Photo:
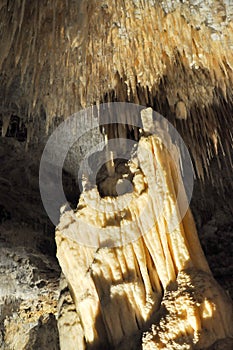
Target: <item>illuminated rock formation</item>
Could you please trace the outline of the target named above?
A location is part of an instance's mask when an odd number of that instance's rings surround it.
[[[35,119],[45,112],[47,121],[47,131],[57,118],[66,117],[93,103],[112,101],[127,101],[150,106],[173,121],[179,126],[179,120],[186,120],[182,130],[193,156],[198,176],[204,180],[204,173],[218,181],[218,177],[208,173],[210,160],[220,151],[230,157],[230,147],[232,136],[228,130],[231,120],[229,113],[230,105],[226,106],[232,100],[233,34],[232,21],[233,7],[230,1],[223,0],[209,1],[143,1],[120,0],[115,2],[99,0],[65,1],[54,0],[43,3],[10,0],[1,2],[0,15],[4,19],[0,32],[2,47],[0,51],[0,68],[3,73],[0,77],[2,95],[1,99],[4,122],[3,135],[7,122],[7,114],[22,115],[24,119]]]
[[[13,220],[14,230],[5,230],[1,223],[0,242],[2,250],[1,271],[4,282],[0,287],[1,292],[11,275],[17,294],[15,300],[10,289],[1,300],[0,333],[0,347],[14,348],[17,340],[17,350],[42,347],[48,348],[48,340],[52,334],[54,348],[58,348],[56,322],[57,284],[50,284],[51,277],[46,267],[49,280],[44,276],[43,263],[51,253],[54,238],[48,228],[48,219],[40,201],[38,171],[42,151],[49,135],[63,119],[85,107],[103,102],[124,101],[151,107],[170,120],[183,137],[192,157],[197,178],[193,207],[208,260],[219,282],[228,292],[232,291],[230,246],[232,239],[232,179],[233,41],[233,5],[231,0],[80,0],[76,1],[46,0],[0,0],[0,141],[0,221]],[[116,319],[116,339],[111,332],[111,320],[102,318],[107,314],[108,303],[102,314],[98,307],[101,294],[100,286],[114,296],[113,305],[120,303],[124,316],[124,298],[118,298],[118,291],[128,294],[133,288],[132,305],[128,302],[127,306],[136,312],[137,318],[125,326],[131,337],[123,339],[122,348],[135,348],[135,344],[153,348],[170,340],[169,346],[178,349],[178,343],[185,347],[206,346],[222,336],[230,335],[226,325],[229,312],[222,314],[225,309],[224,296],[211,299],[205,291],[196,300],[193,294],[199,295],[201,280],[210,285],[215,296],[223,294],[212,279],[204,258],[198,259],[191,254],[201,251],[197,240],[195,248],[188,247],[186,253],[187,267],[184,259],[178,269],[169,246],[169,262],[164,268],[165,258],[157,261],[148,252],[153,250],[146,234],[127,247],[127,254],[135,257],[136,272],[113,276],[108,270],[104,272],[104,277],[114,282],[111,288],[99,275],[103,266],[98,260],[109,259],[114,268],[120,268],[121,248],[88,249],[72,242],[68,236],[63,236],[63,230],[57,236],[62,265],[72,283],[63,282],[59,306],[59,328],[61,347],[75,350],[87,347],[86,340],[118,343],[124,330]],[[68,248],[70,263],[81,260],[88,271],[83,288],[90,288],[93,293],[93,315],[98,314],[95,327],[93,319],[87,315],[90,329],[82,324],[82,317],[77,312],[81,280],[77,285],[76,291],[71,288],[74,282],[68,263],[64,263],[63,242]],[[150,199],[145,176],[135,163],[136,174],[132,171],[122,180],[120,166],[114,170],[110,161],[107,166],[120,192],[130,192],[130,184],[133,180],[134,191],[123,196],[135,198],[135,206]],[[39,280],[28,282],[28,292],[22,296],[33,302],[30,311],[27,303],[21,300],[21,290],[23,265],[12,257],[27,259],[32,254],[31,247],[34,255],[40,258],[30,264],[30,271],[39,270],[46,282],[43,293],[49,297],[41,300],[35,285]],[[119,203],[111,180],[100,180],[98,190],[92,189],[93,198],[105,202],[98,194],[114,197],[111,203]],[[79,141],[78,149],[86,150],[92,143],[92,135],[88,134]],[[153,278],[142,261],[143,276],[139,270],[140,251],[144,253],[153,273]],[[65,169],[73,182],[73,161],[68,159]],[[77,200],[79,191],[71,185],[69,189],[73,202]],[[106,134],[111,138],[117,137],[118,129],[106,128]],[[102,231],[102,223],[111,224],[111,220],[98,218],[95,223]],[[90,222],[89,207],[84,207],[76,213],[84,213]],[[187,227],[177,237],[188,237],[186,243],[190,241]],[[19,239],[21,229],[31,240]],[[70,214],[66,213],[61,219],[70,223]],[[131,219],[126,216],[117,218],[118,223]],[[220,318],[217,336],[212,331]],[[188,316],[180,305],[184,303],[189,311]],[[223,350],[222,339],[215,346]],[[203,336],[203,327],[208,329],[208,336]],[[24,253],[25,241],[30,248]],[[76,154],[78,162],[82,159],[80,153]],[[132,131],[125,127],[125,136]],[[161,320],[152,320],[155,313]],[[30,233],[25,228],[25,223],[30,226]],[[233,346],[228,338],[229,350]],[[185,329],[177,335],[181,326]],[[193,223],[191,233],[195,236]],[[78,258],[70,258],[76,253]],[[122,123],[128,124],[127,118]]]
[[[57,254],[59,262],[67,280],[75,305],[80,324],[77,337],[83,337],[83,344],[79,349],[137,349],[142,345],[143,349],[193,349],[204,349],[220,339],[232,336],[233,314],[231,302],[213,278],[200,246],[194,222],[189,209],[184,217],[181,213],[185,200],[185,196],[180,173],[177,164],[178,156],[176,147],[170,143],[168,149],[163,143],[160,137],[154,135],[140,138],[136,155],[128,164],[132,174],[133,192],[120,195],[116,197],[100,196],[97,186],[82,192],[76,212],[68,211],[63,213],[56,232]],[[145,128],[150,124],[144,114]],[[114,179],[114,175],[110,173],[109,180]],[[79,344],[75,338],[74,347]],[[112,188],[117,183],[112,180]],[[143,333],[143,341],[139,340]]]

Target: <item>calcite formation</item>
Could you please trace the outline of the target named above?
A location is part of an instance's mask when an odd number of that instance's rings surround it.
[[[124,193],[117,196],[110,196],[108,187],[106,196],[102,185],[102,197],[98,191],[98,186],[88,189],[84,187],[76,211],[67,211],[63,213],[56,231],[57,255],[63,272],[67,280],[76,309],[79,328],[73,348],[86,349],[136,349],[141,347],[145,349],[205,349],[219,339],[233,336],[233,316],[231,302],[213,278],[201,248],[190,209],[181,216],[185,198],[185,194],[177,161],[178,152],[171,141],[165,146],[159,135],[145,135],[140,138],[136,155],[127,163],[132,175],[132,192]],[[114,174],[110,173],[109,178],[115,187]],[[142,113],[142,120],[147,120],[146,116]]]
[[[231,259],[230,255],[232,235],[232,111],[233,29],[232,25],[233,5],[232,0],[65,0],[0,0],[0,160],[0,220],[18,222],[14,229],[6,230],[1,223],[0,230],[1,257],[0,346],[4,349],[59,349],[56,324],[56,300],[58,293],[57,276],[57,265],[46,257],[51,254],[52,236],[47,234],[48,219],[40,201],[38,182],[38,170],[42,151],[49,135],[58,124],[70,115],[85,107],[103,102],[124,101],[151,107],[169,119],[181,134],[190,151],[197,176],[203,183],[204,194],[196,190],[194,207],[201,238],[210,263],[219,282],[231,291]],[[138,162],[139,154],[128,164],[108,162],[105,170],[110,176],[99,174],[97,187],[82,194],[77,213],[63,213],[60,229],[57,233],[58,254],[67,279],[61,282],[58,325],[61,349],[109,348],[126,349],[166,347],[175,349],[184,348],[232,349],[232,339],[221,340],[232,333],[228,328],[231,306],[225,311],[228,301],[212,278],[196,238],[195,228],[189,213],[184,217],[177,234],[168,235],[161,219],[155,231],[145,233],[141,222],[135,221],[136,213],[144,204],[152,203],[151,190],[156,191],[142,170],[143,162]],[[85,247],[77,242],[77,235],[87,232],[87,241],[93,237],[86,227],[90,221],[97,233],[103,233],[104,228],[114,229],[119,238],[119,227],[127,222],[134,230],[128,230],[123,238],[128,244],[112,248],[106,247],[117,241],[116,237],[100,234],[102,246],[99,250]],[[85,199],[111,206],[125,204],[124,197],[129,206],[126,212],[114,217],[110,214],[106,217],[85,204]],[[74,151],[78,165],[82,159],[82,152],[92,147],[93,135],[85,134]],[[64,220],[71,229],[74,216],[82,216],[83,232],[74,225],[74,236],[72,241],[71,231],[64,228]],[[69,200],[76,201],[79,193],[73,185],[73,178],[69,178]],[[70,177],[75,176],[72,156],[64,167]],[[111,127],[105,129],[109,139],[118,137],[119,129]],[[121,121],[127,126],[119,131],[125,137],[132,132],[129,125],[130,119]],[[139,141],[149,145],[157,140],[151,138]],[[165,177],[160,184],[175,184]],[[138,130],[133,130],[135,140],[139,140]],[[24,234],[32,235],[32,240],[25,239]],[[162,175],[166,168],[159,162]],[[129,240],[131,231],[136,241]],[[35,227],[39,227],[39,233],[34,234]],[[30,230],[25,229],[25,223],[30,226]],[[50,267],[56,271],[50,275]]]
[[[233,8],[231,2],[226,0],[204,1],[159,1],[119,0],[64,1],[57,0],[36,2],[26,1],[2,1],[0,5],[0,15],[3,20],[0,28],[1,48],[0,52],[1,110],[3,125],[2,132],[4,136],[10,114],[20,115],[26,122],[38,120],[45,112],[47,130],[56,123],[56,119],[65,118],[83,108],[95,103],[110,101],[127,101],[150,106],[173,121],[179,127],[179,120],[187,120],[181,129],[194,158],[197,174],[203,181],[205,174],[212,178],[213,182],[219,182],[219,178],[213,173],[209,173],[209,164],[214,155],[221,153],[231,158],[230,152],[232,141],[230,109],[232,98],[232,59],[233,37],[232,20]],[[28,131],[28,142],[34,135]]]

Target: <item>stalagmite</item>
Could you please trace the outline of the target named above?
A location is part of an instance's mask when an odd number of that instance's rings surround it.
[[[40,207],[38,181],[39,158],[47,140],[59,123],[85,108],[110,102],[126,102],[148,107],[141,115],[143,127],[133,125],[134,118],[128,113],[122,114],[119,124],[100,126],[105,146],[103,152],[96,152],[94,160],[100,165],[103,154],[108,160],[96,175],[96,187],[88,171],[83,174],[83,189],[77,209],[69,212],[69,203],[61,208],[61,220],[56,233],[59,260],[66,278],[62,287],[59,310],[60,347],[65,350],[110,349],[209,349],[217,340],[216,347],[222,347],[222,341],[232,342],[232,309],[229,300],[213,279],[200,246],[190,211],[184,216],[180,214],[185,196],[180,174],[176,168],[179,145],[169,142],[171,153],[167,151],[151,119],[153,109],[164,116],[177,128],[189,150],[197,177],[194,211],[201,228],[205,227],[205,220],[215,221],[215,211],[219,210],[226,214],[221,244],[219,231],[214,227],[215,244],[210,240],[206,256],[216,274],[219,259],[211,254],[230,241],[227,230],[232,230],[231,214],[232,171],[233,49],[232,0],[96,0],[60,1],[0,0],[0,129],[4,137],[1,141],[0,221],[10,216],[24,222],[48,226],[46,213]],[[95,139],[87,132],[72,149],[74,158],[67,156],[62,181],[66,181],[72,205],[76,206],[79,192],[74,185],[85,153],[94,147]],[[7,342],[8,317],[14,319],[15,313],[4,303],[4,316],[0,316],[0,346],[15,348],[18,338],[14,336],[17,331],[10,331],[12,344]],[[119,158],[110,146],[112,140],[120,137],[139,143],[128,161]],[[225,282],[221,272],[216,276],[224,288],[230,290],[230,264],[225,269]],[[44,243],[36,248],[47,251],[47,235]],[[32,347],[31,333],[26,346]],[[24,328],[19,316],[17,327]],[[127,142],[122,142],[122,149],[127,150]],[[67,308],[71,315],[67,323]],[[83,125],[90,125],[87,117]],[[205,198],[198,198],[202,190]],[[51,208],[59,202],[53,200]],[[230,255],[228,246],[225,251]]]
[[[213,278],[201,248],[190,209],[182,216],[182,208],[185,198],[180,172],[177,166],[178,150],[171,142],[167,134],[166,147],[159,135],[142,136],[138,144],[137,157],[129,160],[129,167],[133,175],[132,182],[133,192],[114,197],[110,196],[100,196],[97,186],[82,193],[76,211],[67,211],[63,213],[56,231],[57,256],[69,286],[81,325],[74,347],[78,346],[77,339],[83,338],[81,349],[205,349],[216,341],[233,335],[233,314],[230,300]],[[143,110],[142,119],[144,123],[150,119],[151,111]]]

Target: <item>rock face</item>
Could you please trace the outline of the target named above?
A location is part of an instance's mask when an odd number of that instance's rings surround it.
[[[1,225],[0,238],[1,245],[0,250],[0,325],[0,348],[3,350],[19,350],[44,349],[59,350],[59,344],[57,324],[56,318],[60,269],[54,258],[45,255],[38,249],[40,244],[44,239],[40,231],[34,231],[29,227],[22,225],[7,222]]]
[[[82,321],[84,313],[78,313],[77,299],[81,298],[81,307],[86,308],[82,294],[80,276],[76,291],[72,289],[73,280],[68,262],[63,261],[66,252],[62,252],[63,230],[56,235],[67,280],[62,280],[57,316],[58,283],[57,279],[60,272],[54,257],[54,233],[40,199],[38,173],[42,151],[49,136],[57,125],[70,115],[87,106],[114,101],[132,102],[153,108],[172,122],[182,136],[191,154],[197,176],[192,206],[202,245],[214,275],[227,292],[232,294],[232,235],[233,231],[232,170],[232,111],[233,29],[232,25],[233,5],[231,0],[150,0],[146,1],[132,0],[98,0],[60,1],[0,0],[0,7],[0,159],[0,349],[58,349],[58,329],[62,349],[93,348],[104,339],[111,345],[119,342],[110,330],[115,320],[104,319],[108,305],[105,297],[103,311],[97,311],[103,294],[114,295],[113,302],[124,310],[122,293],[132,292],[132,302],[127,307],[138,315],[126,329],[130,333],[117,348],[153,347],[169,340],[163,336],[167,333],[173,348],[202,346],[205,342],[194,324],[210,325],[210,318],[202,315],[212,313],[221,319],[218,303],[215,314],[213,303],[220,298],[224,309],[224,296],[205,301],[205,293],[199,294],[202,278],[211,285],[214,295],[223,295],[204,267],[204,258],[197,269],[197,259],[190,257],[190,266],[179,272],[175,265],[173,273],[164,265],[165,257],[155,263],[148,251],[148,243],[141,237],[139,247],[129,243],[130,255],[135,257],[136,273],[113,276],[109,270],[101,272],[103,267],[99,260],[113,263],[114,268],[122,266],[117,259],[123,256],[119,247],[109,250],[85,249],[72,241],[68,235],[63,236],[69,253],[76,270],[79,259],[88,271],[82,288],[93,288],[94,298],[86,307],[93,308],[87,320],[92,326],[85,330]],[[111,179],[100,174],[98,188],[88,192],[95,200],[107,194],[112,197],[124,192],[126,197],[134,196],[136,206],[147,199],[145,177],[136,166],[138,173],[130,173],[120,161]],[[101,135],[96,131],[85,135],[68,155],[63,178],[67,199],[76,206],[79,194],[78,186],[74,182],[74,176],[85,153]],[[91,214],[97,217],[98,230],[102,229],[102,224],[111,225],[113,218],[101,220],[93,209],[79,206],[78,213],[85,214],[89,223]],[[144,252],[152,270],[161,274],[154,280],[147,271],[139,272],[139,261],[140,252]],[[232,350],[232,341],[219,339],[207,349]],[[175,308],[181,306],[182,300],[196,316],[189,318],[183,310],[177,317]],[[109,139],[118,137],[118,128],[105,128]],[[131,134],[130,119],[123,119],[125,137]],[[184,332],[176,337],[176,330],[181,323],[183,317]],[[116,334],[120,335],[125,329],[116,321]],[[98,314],[96,332],[90,315]],[[228,332],[224,325],[218,329],[219,336]],[[104,171],[111,174],[112,168],[111,161]],[[116,219],[118,227],[120,222],[129,218],[120,216]],[[161,320],[152,320],[155,309]],[[167,325],[174,326],[174,333],[167,332]],[[211,344],[215,338],[207,326]],[[70,213],[62,217],[70,224]],[[115,282],[111,287],[105,279]],[[75,237],[81,231],[74,229]],[[133,178],[136,183],[132,192]],[[79,204],[84,204],[82,195]],[[106,350],[111,346],[103,345]]]
[[[63,213],[56,232],[57,253],[58,259],[71,290],[79,320],[76,324],[79,328],[78,336],[82,341],[75,340],[80,349],[134,349],[142,347],[144,349],[203,349],[211,345],[217,340],[232,336],[233,314],[232,305],[227,296],[214,280],[200,246],[192,216],[189,209],[185,215],[181,215],[184,198],[184,191],[180,190],[181,176],[176,164],[177,156],[175,147],[166,148],[158,136],[154,135],[140,138],[136,159],[132,159],[129,166],[133,175],[132,181],[133,192],[114,197],[100,197],[97,187],[83,191],[76,212],[70,211]]]
[[[159,349],[163,348],[168,349],[205,349],[211,344],[214,349],[216,338],[223,339],[227,336],[232,336],[232,307],[229,300],[223,291],[210,275],[200,270],[190,269],[179,272],[176,281],[166,288],[161,305],[158,324],[153,324],[149,332],[145,332],[143,336],[143,349]],[[233,340],[230,338],[221,343],[228,343],[233,344]]]

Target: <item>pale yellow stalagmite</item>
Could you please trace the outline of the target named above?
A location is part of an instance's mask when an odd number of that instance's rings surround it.
[[[232,336],[232,304],[213,278],[200,245],[192,215],[189,208],[182,220],[182,206],[185,199],[185,193],[179,169],[176,162],[178,156],[177,149],[168,138],[166,147],[159,135],[141,136],[137,150],[137,156],[128,161],[132,174],[133,192],[114,197],[108,196],[100,197],[97,186],[82,193],[76,210],[63,213],[56,231],[57,256],[69,286],[80,322],[78,338],[83,340],[81,345],[74,345],[79,349],[204,349],[220,339]],[[142,120],[146,120],[151,111],[142,114]]]

